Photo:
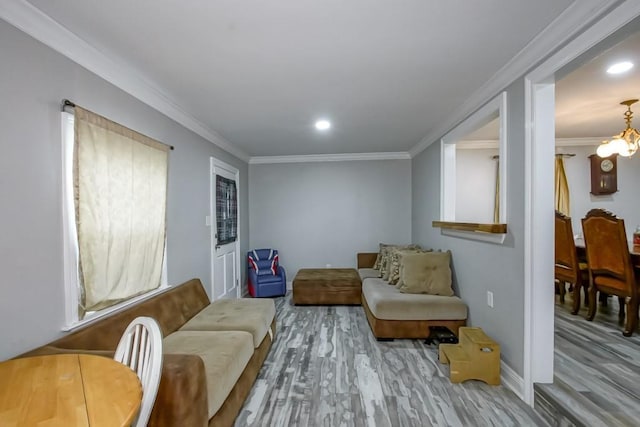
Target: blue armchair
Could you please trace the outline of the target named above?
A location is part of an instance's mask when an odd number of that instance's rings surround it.
[[[252,297],[268,297],[285,295],[286,291],[286,274],[284,268],[279,265],[279,258],[277,250],[269,249],[257,249],[248,252],[248,286],[249,292]]]

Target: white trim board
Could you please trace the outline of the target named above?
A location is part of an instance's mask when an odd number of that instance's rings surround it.
[[[412,156],[407,152],[382,152],[378,153],[358,153],[336,154],[304,155],[250,157],[249,164],[264,164],[287,163],[301,163],[324,162],[359,161],[382,160],[410,160]]]
[[[442,235],[470,240],[480,241],[490,243],[501,245],[504,243],[507,233],[487,233],[481,232],[469,231],[450,229],[441,228],[441,235]]]
[[[583,0],[575,1],[518,53],[490,79],[467,99],[458,110],[439,126],[434,128],[419,142],[408,151],[414,157],[435,142],[468,116],[525,73],[539,61],[578,33],[615,6],[619,4],[624,0],[604,2],[600,0]]]
[[[118,62],[107,56],[80,38],[31,4],[24,0],[0,1],[0,18],[24,32],[117,87],[170,118],[227,152],[246,162],[249,160],[249,155],[231,143],[187,112],[158,87],[150,82],[131,67],[123,63]]]
[[[611,136],[607,137],[604,136],[600,137],[587,137],[565,138],[556,138],[555,143],[556,147],[587,146],[598,146],[602,141],[611,139]],[[457,143],[456,146],[457,149],[471,150],[476,149],[498,149],[498,140],[465,140]]]
[[[523,399],[524,379],[518,375],[507,363],[501,360],[501,381],[502,385],[514,392],[521,400]]]

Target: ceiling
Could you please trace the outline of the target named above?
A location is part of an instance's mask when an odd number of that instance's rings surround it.
[[[180,108],[250,156],[394,152],[406,152],[461,106],[563,11],[572,4],[572,0],[542,0],[534,1],[490,0],[469,2],[464,0],[404,0],[398,3],[385,0],[318,1],[284,0],[265,2],[242,0],[191,0],[187,2],[163,0],[123,0],[70,2],[66,0],[28,0],[37,8],[115,61],[124,64],[160,90]],[[313,122],[320,117],[332,120],[333,128],[323,135],[313,130]]]
[[[624,113],[627,109],[619,103],[629,99],[640,99],[640,28],[635,24],[636,30],[632,34],[594,57],[556,82],[556,138],[585,138],[610,137],[621,132],[625,128]],[[622,60],[634,62],[635,66],[630,71],[617,75],[610,75],[605,72],[609,66]],[[631,108],[636,112],[633,127],[640,127],[640,102]]]
[[[621,132],[625,128],[624,113],[627,108],[619,103],[629,99],[640,99],[640,22],[636,22],[624,31],[624,35],[617,37],[621,39],[606,48],[595,47],[596,52],[588,52],[584,55],[589,59],[578,58],[575,63],[567,65],[567,71],[561,70],[558,74],[565,75],[556,81],[556,116],[556,136],[559,145],[571,145],[582,144],[595,145]],[[482,142],[482,144],[462,144],[463,148],[497,146],[499,131],[499,120],[495,119],[462,138],[463,142]],[[636,65],[630,70],[620,75],[610,75],[605,72],[611,65],[622,61],[630,61]],[[640,102],[631,107],[635,117],[632,127],[640,128]]]

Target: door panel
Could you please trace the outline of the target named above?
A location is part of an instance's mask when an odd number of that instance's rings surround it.
[[[212,158],[212,174],[211,178],[212,194],[212,245],[212,300],[240,297],[239,276],[239,229],[235,241],[227,243],[219,243],[218,228],[219,219],[225,221],[229,219],[229,213],[231,212],[230,203],[237,203],[238,195],[238,171]],[[222,189],[217,183],[218,176],[231,180],[235,183],[235,202],[229,197],[229,186]],[[235,227],[240,227],[238,220]]]

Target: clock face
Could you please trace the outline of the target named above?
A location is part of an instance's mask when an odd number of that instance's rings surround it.
[[[610,172],[613,168],[614,167],[613,162],[609,159],[605,159],[601,161],[600,166],[601,170],[604,172]]]

